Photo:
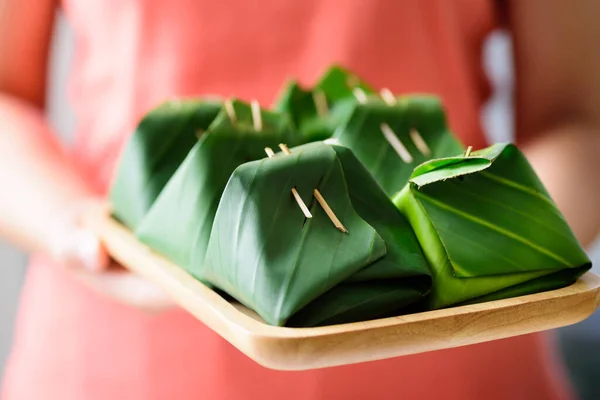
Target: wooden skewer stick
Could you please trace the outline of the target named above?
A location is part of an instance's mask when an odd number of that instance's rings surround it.
[[[269,158],[273,157],[275,155],[273,151],[270,147],[265,147],[265,149],[264,149],[266,153]]]
[[[472,150],[472,146],[468,146],[468,147],[465,153],[465,157],[469,157],[470,154]]]
[[[282,143],[278,145],[282,151],[283,152],[287,155],[288,155],[292,154],[290,150],[286,144]]]
[[[426,157],[432,156],[431,155],[431,151],[427,144],[424,140],[422,136],[420,134],[415,128],[411,128],[410,132],[410,136],[413,142],[419,151]]]
[[[388,89],[384,88],[380,91],[380,95],[385,102],[389,105],[391,106],[396,104],[397,100],[393,93]]]
[[[359,78],[355,75],[352,75],[348,76],[346,83],[348,87],[353,88],[357,87],[360,83],[360,82]]]
[[[303,201],[296,189],[297,188],[292,188],[292,190],[291,191],[295,199],[306,218],[312,218],[312,215],[309,210],[305,203]],[[279,144],[280,149],[287,155],[291,154],[291,152],[287,146],[287,145],[283,143]],[[273,156],[269,154],[269,150],[272,154],[272,150],[269,148],[265,148],[265,150],[269,156],[269,157]]]
[[[406,148],[399,139],[387,123],[382,123],[380,126],[381,131],[388,142],[395,149],[397,153],[404,162],[408,164],[413,162],[413,158]]]
[[[316,110],[319,117],[325,117],[329,112],[329,106],[328,106],[326,97],[323,91],[321,90],[316,90],[312,92],[313,100],[315,104]]]
[[[348,230],[344,226],[339,220],[333,211],[325,200],[321,194],[318,189],[314,189],[314,195],[317,200],[337,229],[344,233],[348,233]]]
[[[314,189],[314,194],[317,200],[328,216],[336,228],[345,233],[348,233],[348,231],[339,220],[333,211],[325,200],[321,194],[318,189]],[[301,208],[307,217],[307,218],[311,218],[313,216],[308,217],[307,213],[310,214],[307,207],[306,209],[302,206],[306,207],[302,201],[299,195],[293,187],[292,191]],[[279,144],[280,149],[286,154],[292,154],[287,145],[283,144]]]
[[[353,93],[359,103],[363,104],[367,102],[367,96],[364,91],[360,88],[359,87],[355,87],[354,89],[353,87]]]
[[[224,106],[227,113],[230,119],[234,125],[237,124],[237,117],[233,105],[232,101],[229,99],[224,102]]]
[[[300,196],[297,191],[296,188],[292,188],[292,193],[296,201],[304,214],[306,218],[312,218],[312,215]]]
[[[251,103],[251,107],[253,122],[254,130],[259,131],[263,130],[262,117],[259,103],[255,100],[254,99]]]
[[[328,216],[336,228],[345,233],[347,233],[347,230],[339,220],[333,211],[327,203],[321,194],[318,189],[314,189],[314,194],[317,200]],[[278,145],[285,154],[291,154],[289,148],[284,144]],[[299,194],[298,196],[295,194],[296,199],[299,200]],[[295,189],[292,190],[295,191]]]

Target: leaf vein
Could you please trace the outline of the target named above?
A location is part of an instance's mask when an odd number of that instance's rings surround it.
[[[443,203],[419,191],[417,192],[418,196],[429,202],[433,205],[462,217],[482,226],[486,227],[492,230],[511,238],[524,244],[551,258],[552,258],[568,267],[570,266],[570,263],[565,260],[561,257],[546,249],[541,247],[525,238],[492,223]]]

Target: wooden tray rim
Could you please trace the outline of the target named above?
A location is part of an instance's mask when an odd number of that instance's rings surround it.
[[[425,351],[453,347],[522,334],[568,325],[586,319],[600,304],[600,276],[589,271],[569,287],[501,300],[366,321],[320,327],[296,328],[271,326],[259,320],[254,312],[237,303],[231,303],[178,266],[154,252],[147,246],[139,242],[131,231],[113,219],[104,215],[92,214],[85,219],[85,225],[99,236],[115,259],[134,271],[158,283],[185,309],[256,362],[266,367],[284,370],[295,370],[360,362]],[[472,338],[466,339],[460,334],[455,341],[442,335],[430,344],[413,339],[412,332],[427,324],[436,322],[461,331],[461,317],[467,321],[481,314],[486,319],[491,311],[503,319],[513,308],[516,314],[524,306],[543,308],[547,306],[560,309],[560,301],[575,303],[573,311],[564,315],[553,317],[533,328],[529,322],[509,321],[506,332],[499,333],[497,324],[491,324],[489,335],[476,330]],[[353,351],[350,346],[351,341],[376,338],[378,334],[386,342]],[[405,335],[415,341],[413,352],[404,349],[398,341],[405,340]],[[334,338],[337,348],[323,350],[324,343],[333,343]],[[324,360],[329,356],[337,359]],[[310,359],[311,355],[320,360]]]

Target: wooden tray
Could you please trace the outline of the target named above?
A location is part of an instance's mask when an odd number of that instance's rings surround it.
[[[313,328],[286,328],[267,325],[252,311],[238,303],[231,303],[178,267],[140,243],[130,231],[109,217],[89,214],[85,222],[87,227],[98,234],[113,258],[129,269],[157,283],[181,306],[256,362],[266,367],[279,370],[302,370],[350,364],[461,346],[515,336],[569,325],[583,320],[592,314],[600,302],[600,277],[590,271],[572,285],[562,289],[508,299],[415,314],[355,323]]]

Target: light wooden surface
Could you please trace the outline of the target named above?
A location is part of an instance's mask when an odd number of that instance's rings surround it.
[[[250,310],[239,304],[229,302],[174,264],[152,252],[148,247],[138,242],[128,230],[110,218],[98,215],[89,215],[85,224],[100,236],[115,260],[131,270],[156,282],[185,309],[256,362],[266,367],[281,370],[301,370],[334,366],[370,361],[484,342],[573,324],[590,316],[600,303],[600,277],[589,272],[572,285],[563,289],[492,302],[363,322],[315,328],[288,328],[269,326]]]

